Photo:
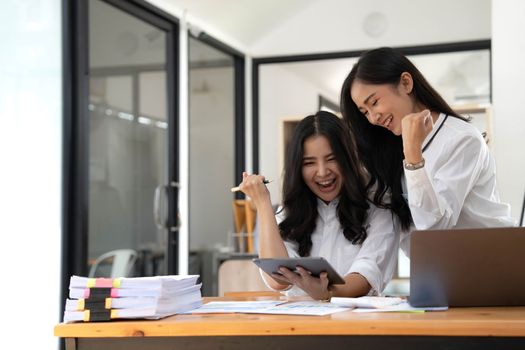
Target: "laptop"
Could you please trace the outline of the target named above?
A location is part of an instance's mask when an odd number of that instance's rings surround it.
[[[504,228],[495,228],[415,231],[411,234],[410,289],[409,303],[414,307],[437,306],[466,307],[475,306],[525,306],[525,227],[506,227]]]

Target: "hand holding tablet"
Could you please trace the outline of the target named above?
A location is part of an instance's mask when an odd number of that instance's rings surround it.
[[[321,257],[305,257],[301,258],[259,258],[253,259],[254,263],[265,272],[270,275],[273,273],[279,274],[279,267],[285,267],[292,271],[296,271],[297,265],[309,271],[314,277],[318,277],[320,273],[327,272],[330,285],[331,284],[346,284],[343,279],[328,262],[328,261]]]

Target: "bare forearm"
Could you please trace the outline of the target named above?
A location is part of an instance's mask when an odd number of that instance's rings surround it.
[[[257,213],[259,225],[259,256],[262,258],[276,258],[289,257],[283,241],[280,235],[276,219],[270,201],[266,201],[262,203],[258,203],[257,208]]]
[[[269,258],[288,257],[287,251],[283,241],[280,235],[276,219],[274,214],[269,192],[264,183],[264,177],[260,175],[253,175],[243,172],[243,180],[239,187],[253,202],[257,210],[257,217],[259,230],[259,256],[262,258]],[[283,289],[288,286],[281,284],[266,274],[265,278],[272,287],[276,289]]]
[[[361,275],[357,273],[351,273],[343,277],[346,283],[343,285],[333,285],[331,288],[332,296],[343,297],[357,297],[366,295],[370,292],[371,287],[366,278]]]
[[[264,258],[278,258],[289,257],[283,241],[280,235],[274,212],[270,200],[257,203],[257,213],[259,225],[259,257]],[[286,284],[280,283],[265,273],[264,276],[266,280],[273,289],[280,290],[287,288],[290,285]]]

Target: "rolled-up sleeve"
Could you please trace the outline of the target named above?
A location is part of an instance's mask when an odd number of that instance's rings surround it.
[[[399,233],[394,228],[393,217],[389,210],[381,209],[371,205],[369,212],[367,238],[363,243],[347,274],[353,273],[357,273],[366,278],[371,287],[369,295],[380,295],[385,287],[392,278],[396,264],[396,259],[399,247]]]
[[[408,170],[404,172],[407,185],[408,201],[415,227],[420,230],[432,229],[445,229],[455,226],[467,196],[470,192],[480,174],[483,154],[483,139],[466,134],[457,142],[448,145],[433,162],[433,168],[425,167],[412,171]]]

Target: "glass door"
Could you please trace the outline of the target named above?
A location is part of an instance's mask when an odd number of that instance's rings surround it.
[[[176,240],[169,238],[177,231],[175,214],[177,187],[175,134],[173,104],[174,84],[169,81],[175,75],[170,72],[169,60],[175,61],[170,47],[166,30],[158,25],[151,13],[136,11],[125,2],[113,1],[89,0],[88,5],[88,62],[87,143],[88,167],[87,192],[87,271],[92,276],[143,276],[176,273]],[[117,258],[111,252],[118,254],[130,254],[129,265],[123,271],[114,271],[116,264],[111,263]],[[108,259],[97,259],[108,254]]]

